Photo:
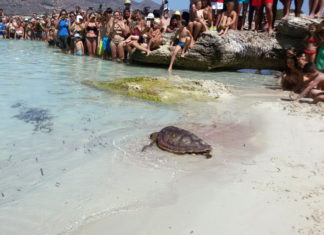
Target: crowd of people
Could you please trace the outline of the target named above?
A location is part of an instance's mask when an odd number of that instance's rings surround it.
[[[189,12],[176,11],[171,14],[167,0],[162,0],[160,9],[153,10],[147,7],[142,10],[132,8],[131,0],[125,0],[124,9],[115,10],[108,8],[104,10],[101,5],[96,11],[90,6],[86,11],[77,6],[73,12],[62,9],[59,13],[54,9],[52,13],[39,16],[35,13],[30,17],[6,16],[2,8],[0,11],[0,39],[31,40],[45,41],[49,46],[58,47],[65,53],[73,54],[79,56],[87,55],[92,56],[98,56],[103,59],[110,59],[122,62],[126,59],[130,60],[135,49],[149,56],[151,51],[159,48],[163,43],[163,33],[176,33],[171,43],[170,48],[173,52],[168,70],[171,71],[177,55],[181,50],[181,57],[184,57],[187,50],[191,48],[202,33],[209,31],[218,31],[219,36],[226,37],[228,30],[242,30],[267,31],[271,35],[274,29],[274,24],[277,12],[278,0],[190,0]],[[302,93],[303,88],[314,85],[314,74],[310,76],[310,71],[315,71],[322,76],[320,71],[324,71],[324,41],[323,24],[310,26],[309,34],[305,40],[305,47],[303,51],[295,51],[293,47],[287,50],[286,70],[281,79],[282,88]],[[309,18],[321,17],[324,0],[309,0]],[[280,0],[284,6],[284,18],[289,17],[292,0]],[[300,17],[303,0],[295,0],[295,17]],[[315,92],[319,98],[314,98],[314,102],[320,100],[324,101],[324,94],[312,88],[311,93]],[[318,85],[314,87],[324,91],[324,83],[322,87]]]

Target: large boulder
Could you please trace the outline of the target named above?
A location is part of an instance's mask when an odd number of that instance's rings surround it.
[[[302,38],[306,35],[308,26],[313,22],[319,23],[319,20],[310,20],[307,18],[300,18],[291,17],[281,21],[278,27],[278,31],[276,35],[270,36],[266,33],[257,33],[250,31],[238,31],[230,30],[226,38],[219,37],[217,32],[213,31],[204,34],[198,39],[193,48],[188,51],[184,58],[180,58],[180,52],[174,66],[182,68],[196,70],[231,69],[272,69],[279,70],[284,68],[285,62],[285,48],[291,46],[301,49],[303,48],[303,42]],[[132,58],[134,62],[158,65],[163,65],[168,66],[172,53],[168,46],[172,37],[169,33],[164,36],[164,45],[157,50],[153,51],[149,57],[138,51],[135,52]]]

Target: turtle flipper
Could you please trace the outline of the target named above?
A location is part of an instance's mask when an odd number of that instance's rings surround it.
[[[147,145],[142,148],[142,152],[143,152],[148,148],[153,146],[156,141],[155,140],[153,141],[148,145]]]
[[[206,159],[208,159],[212,158],[212,154],[211,156],[210,152],[207,152],[202,155],[206,156]]]

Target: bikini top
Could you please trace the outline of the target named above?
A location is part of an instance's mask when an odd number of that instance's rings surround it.
[[[120,25],[118,24],[117,26],[117,23],[114,27],[114,32],[115,30],[116,34],[122,35],[122,29]]]
[[[94,33],[97,33],[98,30],[96,26],[90,27],[91,26],[87,26],[87,31],[89,32],[90,31],[94,31]]]
[[[317,43],[317,40],[313,38],[309,38],[311,39],[308,39],[308,43]]]

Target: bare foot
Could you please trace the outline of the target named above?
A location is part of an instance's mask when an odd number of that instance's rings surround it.
[[[179,57],[184,58],[185,57],[185,53],[181,53],[181,56]]]
[[[169,67],[168,72],[171,73],[172,69],[173,68]]]
[[[283,20],[288,18],[290,16],[287,14],[281,18]]]
[[[308,18],[313,19],[315,15],[314,14],[310,14],[308,17]]]
[[[148,49],[147,52],[146,56],[149,56],[151,53],[150,49],[149,51]]]
[[[269,36],[273,35],[274,33],[273,29],[271,28],[270,27],[268,32]]]

